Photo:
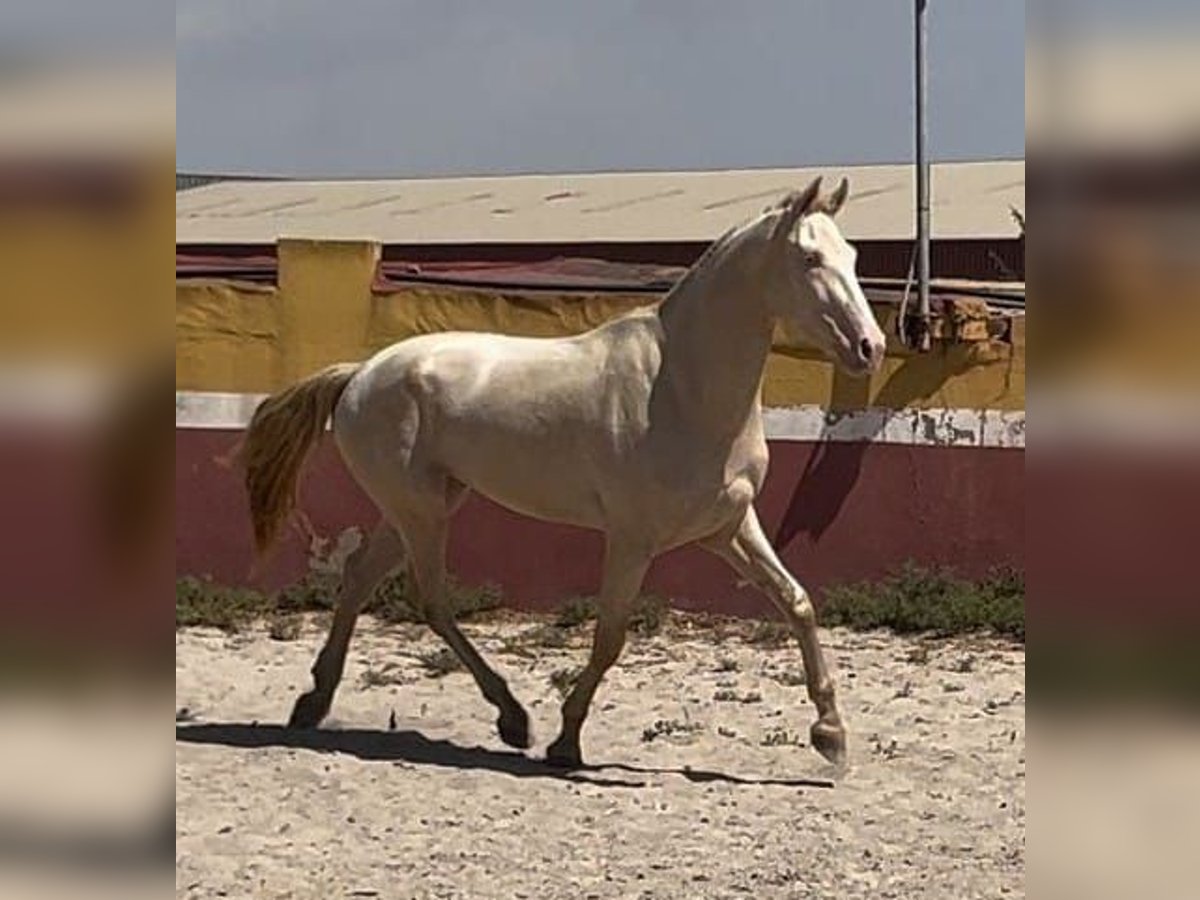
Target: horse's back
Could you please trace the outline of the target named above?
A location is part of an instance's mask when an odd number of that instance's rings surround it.
[[[565,424],[594,415],[606,392],[647,389],[657,367],[658,353],[652,316],[633,314],[579,335],[553,338],[504,335],[479,332],[448,332],[418,336],[395,343],[367,362],[353,387],[374,393],[405,389],[427,403],[436,404],[442,417],[469,416],[481,421],[502,421],[516,416],[515,425],[526,425],[534,413],[547,425],[560,421]]]
[[[603,517],[597,490],[598,468],[609,469],[632,433],[642,429],[656,349],[652,333],[642,334],[645,324],[634,320],[569,338],[535,338],[463,332],[424,335],[399,342],[367,362],[347,390],[336,417],[340,444],[346,431],[354,444],[371,444],[366,454],[375,459],[390,457],[402,465],[429,465],[508,507],[533,516],[585,525],[600,525]]]

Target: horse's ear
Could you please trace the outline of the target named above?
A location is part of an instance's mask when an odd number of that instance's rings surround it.
[[[812,210],[820,190],[821,178],[817,176],[803,191],[790,193],[780,204],[781,211],[772,231],[772,238],[778,240],[787,238],[801,217]]]
[[[840,183],[833,193],[822,201],[817,208],[831,217],[837,214],[844,204],[848,196],[849,188],[848,178],[843,177]]]

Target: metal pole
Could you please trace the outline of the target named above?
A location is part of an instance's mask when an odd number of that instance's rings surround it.
[[[915,0],[915,101],[916,229],[917,247],[915,268],[918,292],[918,306],[916,315],[909,321],[907,330],[911,346],[923,352],[930,349],[930,302],[929,291],[930,269],[930,166],[927,158],[926,87],[926,47],[927,29],[926,16],[927,0]]]

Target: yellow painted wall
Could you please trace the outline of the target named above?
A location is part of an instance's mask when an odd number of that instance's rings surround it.
[[[525,293],[419,286],[377,293],[372,289],[379,252],[377,245],[360,242],[280,241],[278,288],[210,279],[176,280],[177,390],[251,392],[270,392],[330,363],[364,358],[406,336],[445,330],[478,330],[541,336],[577,333],[654,299],[643,295]],[[893,345],[883,371],[868,381],[841,376],[815,352],[778,340],[767,367],[763,398],[768,406],[818,404],[841,410],[867,406],[1023,409],[1025,400],[1024,317],[1015,322],[1013,344],[990,340],[938,344],[932,353],[917,356]],[[882,306],[875,310],[889,334],[894,308]]]

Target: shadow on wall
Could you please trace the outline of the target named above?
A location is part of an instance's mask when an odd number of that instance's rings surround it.
[[[827,440],[833,426],[829,418],[816,447],[797,483],[773,543],[775,548],[781,551],[800,535],[805,534],[816,544],[837,518],[860,476],[864,457],[885,425],[881,417],[877,425],[865,440],[851,442]],[[909,357],[888,378],[873,398],[869,397],[869,383],[860,379],[852,379],[839,371],[835,376],[834,396],[855,398],[854,408],[901,409],[932,396],[949,380],[962,374],[979,363],[970,345],[951,345],[947,352]]]

